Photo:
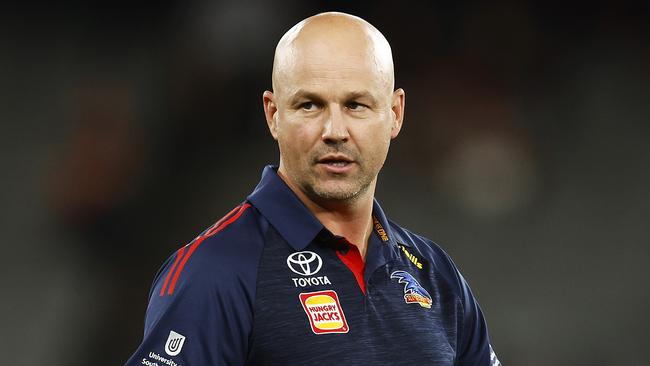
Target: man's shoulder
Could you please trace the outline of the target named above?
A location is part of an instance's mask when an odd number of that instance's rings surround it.
[[[461,276],[455,264],[448,253],[439,245],[430,239],[422,235],[416,233],[398,224],[392,220],[388,220],[392,232],[395,236],[396,241],[400,248],[405,254],[423,262],[425,265],[430,267],[429,270],[439,276],[442,276],[454,288],[460,292],[460,282]]]
[[[388,220],[392,232],[395,236],[398,244],[404,245],[411,247],[427,257],[427,258],[445,262],[449,261],[449,256],[439,245],[428,238],[412,231],[400,225],[392,220]]]
[[[236,207],[215,223],[206,229],[186,246],[191,250],[194,246],[196,254],[206,258],[209,263],[214,264],[230,265],[233,260],[240,262],[248,258],[263,247],[263,235],[261,215],[257,211],[250,203],[245,202]]]
[[[258,262],[264,246],[262,224],[259,215],[250,203],[245,202],[236,207],[224,216],[170,256],[160,269],[155,281],[161,293],[173,294],[177,289],[189,286],[213,286],[219,283],[229,282],[223,280],[250,276],[254,278]]]

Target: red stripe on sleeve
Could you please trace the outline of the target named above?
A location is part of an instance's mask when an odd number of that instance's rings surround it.
[[[170,280],[175,269],[183,255],[185,251],[186,246],[183,246],[177,253],[177,255],[172,266],[169,271],[167,275],[163,285],[160,291],[159,296],[163,296],[166,288]]]
[[[185,265],[194,252],[203,241],[207,238],[215,234],[224,229],[231,224],[237,220],[244,212],[247,208],[251,206],[250,204],[246,203],[240,206],[236,214],[233,215],[229,218],[227,220],[223,221],[221,225],[217,226],[214,230],[210,230],[210,235],[204,235],[199,238],[193,243],[191,244],[189,249],[183,258],[174,274],[167,292],[168,295],[172,295],[176,284],[179,277]]]
[[[232,214],[241,209],[242,205],[239,205],[234,208],[227,214],[219,220],[206,231],[204,235],[207,236],[211,236],[216,229],[218,229],[219,225],[231,216]]]

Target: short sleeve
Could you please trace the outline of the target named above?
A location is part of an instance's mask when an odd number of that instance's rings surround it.
[[[470,288],[467,282],[461,274],[457,271],[460,283],[463,308],[463,318],[460,343],[458,349],[458,366],[472,366],[479,365],[500,366],[500,363],[490,344],[486,322],[479,305],[472,293]]]
[[[196,365],[243,365],[247,356],[248,339],[252,325],[252,308],[250,292],[239,274],[225,266],[198,255],[192,256],[191,261],[184,263],[183,258],[187,255],[182,248],[165,263],[153,283],[147,308],[143,341],[131,358],[127,361],[126,366],[147,365],[191,366]]]

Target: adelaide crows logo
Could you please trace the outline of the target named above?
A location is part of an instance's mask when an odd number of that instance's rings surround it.
[[[406,303],[418,303],[422,307],[427,308],[431,308],[432,303],[432,299],[428,292],[424,289],[412,275],[404,271],[395,271],[390,275],[391,279],[398,279],[398,283],[404,284],[404,298]]]

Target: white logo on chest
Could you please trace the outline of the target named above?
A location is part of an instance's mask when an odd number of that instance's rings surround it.
[[[331,283],[327,277],[328,276],[317,276],[319,277],[299,278],[292,278],[292,279],[294,283],[295,287],[299,287],[315,286],[328,284],[331,285]]]
[[[323,262],[320,256],[314,252],[310,251],[303,251],[294,253],[287,257],[287,265],[290,270],[295,273],[304,276],[311,276],[313,277],[292,278],[295,287],[303,287],[325,285],[331,285],[331,283],[327,276],[312,276],[319,272],[322,267]]]
[[[310,276],[316,274],[321,268],[323,263],[321,257],[317,254],[313,252],[309,251],[302,251],[291,254],[287,259],[287,264],[290,270],[297,274],[306,276]]]

